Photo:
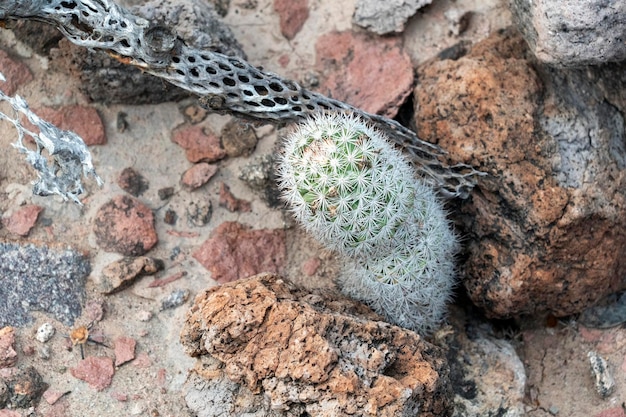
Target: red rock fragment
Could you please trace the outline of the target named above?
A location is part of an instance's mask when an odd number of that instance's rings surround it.
[[[193,257],[211,272],[213,279],[221,283],[225,283],[264,272],[270,272],[277,273],[283,269],[286,257],[285,235],[284,230],[276,229],[249,230],[250,228],[237,222],[225,222],[216,228],[211,237],[207,240],[193,253]]]
[[[89,106],[75,105],[69,105],[57,109],[49,107],[38,108],[34,110],[39,117],[51,123],[61,129],[72,131],[79,135],[88,146],[95,145],[104,145],[107,141],[102,120],[95,108]]]
[[[139,256],[144,254],[154,247],[158,240],[157,234],[154,225],[154,217],[152,211],[145,205],[138,200],[125,195],[120,195],[101,206],[96,215],[94,223],[94,232],[97,244],[106,251],[115,252],[128,256]]]
[[[15,333],[13,327],[7,326],[0,330],[0,368],[7,368],[11,367],[15,365],[17,361],[17,353],[15,350]]]
[[[217,161],[226,157],[226,152],[221,146],[219,138],[211,131],[201,126],[191,126],[178,129],[173,132],[172,141],[185,149],[186,157],[190,162],[195,163],[202,161],[211,162]]]
[[[401,48],[401,37],[372,38],[351,32],[332,32],[319,37],[315,47],[317,56],[315,67],[322,74],[320,92],[334,98],[347,102],[368,112],[393,117],[412,90],[414,73],[410,58]]]
[[[21,417],[21,414],[15,411],[10,410],[6,409],[0,409],[0,417]],[[0,63],[1,65],[1,61]]]
[[[12,233],[23,237],[27,236],[35,225],[39,215],[44,208],[37,205],[27,205],[20,208],[12,214],[2,219],[3,226]]]
[[[182,185],[192,190],[200,187],[205,184],[215,175],[218,170],[218,166],[208,163],[203,162],[192,165],[192,167],[185,171],[181,179]]]
[[[76,378],[85,381],[92,387],[98,391],[101,391],[109,386],[110,386],[115,370],[113,366],[113,360],[108,357],[88,357],[85,359],[80,361],[76,367],[70,369],[71,374]]]
[[[222,182],[220,185],[219,205],[226,208],[232,212],[251,212],[251,203],[245,200],[236,198],[231,192],[229,186]]]
[[[7,81],[1,83],[2,89],[7,95],[12,96],[14,95],[20,85],[27,83],[33,79],[32,73],[26,65],[18,61],[12,60],[4,50],[0,50],[0,68]]]
[[[47,403],[51,405],[55,404],[59,399],[68,393],[67,391],[63,392],[54,390],[49,388],[43,394],[43,396]]]
[[[281,33],[289,40],[293,39],[301,29],[309,16],[308,0],[274,0],[274,8],[279,16]]]
[[[136,342],[133,338],[127,337],[119,337],[114,341],[115,351],[115,366],[118,367],[125,363],[130,361],[135,358],[135,352]]]

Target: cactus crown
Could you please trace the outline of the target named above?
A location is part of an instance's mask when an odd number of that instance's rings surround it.
[[[367,255],[373,248],[391,244],[399,227],[406,219],[413,206],[415,190],[413,173],[409,165],[395,149],[391,147],[379,133],[353,116],[340,114],[315,116],[302,124],[286,139],[279,176],[284,197],[297,219],[312,233],[326,245],[350,255]]]

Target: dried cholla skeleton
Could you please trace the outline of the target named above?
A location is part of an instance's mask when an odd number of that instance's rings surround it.
[[[93,176],[98,184],[103,185],[102,181],[95,171],[88,148],[79,136],[72,132],[59,129],[50,123],[40,118],[32,112],[24,99],[20,96],[10,97],[0,90],[0,101],[5,101],[11,106],[15,115],[11,117],[0,111],[0,120],[6,120],[12,123],[16,129],[18,134],[17,142],[12,145],[26,155],[26,161],[36,169],[39,179],[33,183],[33,194],[44,196],[55,194],[59,195],[65,200],[70,199],[81,206],[78,196],[84,192],[80,175]],[[32,132],[25,127],[21,121],[22,117],[26,118],[30,123],[38,129],[39,133]],[[35,141],[36,150],[29,149],[25,143],[26,135]],[[44,149],[52,160],[50,164],[43,153]],[[0,72],[0,81],[5,81],[4,77]]]
[[[461,164],[449,166],[442,162],[446,152],[437,146],[421,140],[411,131],[394,121],[381,116],[370,114],[344,103],[307,90],[293,81],[285,80],[274,74],[262,71],[239,58],[227,56],[216,52],[191,48],[170,29],[161,25],[152,25],[145,19],[134,15],[110,0],[3,0],[0,5],[0,20],[13,19],[28,19],[42,21],[55,25],[68,39],[79,46],[103,50],[122,61],[198,95],[203,106],[213,111],[232,114],[256,120],[275,123],[301,121],[307,116],[324,111],[339,112],[355,114],[382,131],[406,153],[422,176],[445,196],[466,198],[481,173],[466,165]]]

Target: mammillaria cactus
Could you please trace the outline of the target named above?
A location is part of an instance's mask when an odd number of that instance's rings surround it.
[[[427,334],[442,320],[454,281],[454,266],[453,259],[457,246],[457,240],[449,225],[444,211],[433,190],[418,180],[407,160],[382,135],[353,115],[325,113],[310,118],[286,138],[279,166],[279,181],[285,199],[298,221],[323,244],[353,258],[354,267],[340,280],[344,292],[367,303],[392,322]]]

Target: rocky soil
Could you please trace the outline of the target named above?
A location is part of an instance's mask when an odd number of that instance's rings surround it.
[[[343,261],[304,233],[285,211],[271,179],[271,157],[287,127],[252,123],[206,112],[193,97],[156,79],[125,70],[110,57],[74,47],[43,26],[8,26],[0,31],[0,70],[8,80],[0,86],[7,95],[20,94],[40,116],[85,138],[104,187],[87,178],[82,207],[59,198],[33,196],[30,182],[36,174],[12,145],[17,133],[10,123],[0,122],[0,400],[0,417],[35,416],[172,416],[247,415],[360,415],[378,408],[390,414],[413,413],[418,399],[427,415],[626,417],[626,339],[624,299],[615,296],[602,308],[585,310],[606,295],[623,289],[626,264],[619,255],[626,247],[624,185],[626,158],[623,117],[626,105],[623,63],[567,71],[545,66],[534,59],[533,48],[546,43],[542,30],[529,48],[514,26],[508,4],[498,0],[405,2],[411,10],[373,19],[367,2],[319,0],[215,0],[215,40],[182,31],[197,42],[212,42],[262,68],[372,112],[391,116],[417,130],[419,135],[450,150],[450,161],[470,163],[490,174],[467,202],[450,202],[448,207],[465,247],[459,262],[460,285],[446,327],[427,338],[378,322],[376,314],[335,294],[335,281]],[[283,350],[283,377],[313,373],[318,380],[297,386],[300,403],[268,373],[253,367],[274,361],[257,357],[283,335],[271,322],[260,321],[266,335],[238,353],[262,301],[247,298],[257,290],[276,299],[276,323],[290,316],[315,337],[302,345],[317,354],[296,358],[298,351]],[[142,13],[172,20],[189,30],[209,12],[165,16],[149,5]],[[234,338],[231,344],[195,345],[215,328]],[[585,48],[584,64],[624,54]],[[262,272],[280,275],[296,285],[268,283],[266,274],[251,283],[241,280]],[[357,391],[367,379],[381,381],[379,391]],[[223,312],[215,294],[238,301]],[[577,64],[569,48],[565,49],[564,67]],[[175,11],[174,0],[153,3]],[[353,381],[337,370],[356,369]],[[359,349],[370,349],[370,360],[363,360]],[[206,292],[219,284],[227,284],[221,292]]]

